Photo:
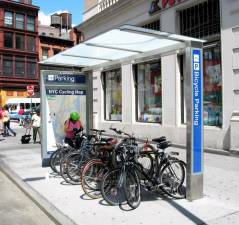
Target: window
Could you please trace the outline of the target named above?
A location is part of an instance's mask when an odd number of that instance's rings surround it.
[[[213,126],[222,126],[222,85],[221,62],[221,53],[220,40],[212,42],[208,42],[204,44],[203,59],[204,72],[203,76],[204,80],[204,125]],[[180,24],[181,34],[191,36],[191,37],[202,38],[210,40],[212,36],[214,41],[216,37],[220,38],[220,13],[219,0],[208,0],[199,4],[184,10],[180,12]],[[183,96],[182,99],[183,103],[181,104],[182,116],[182,122],[185,122],[186,115],[185,106],[185,96]],[[185,95],[184,94],[182,90],[186,87],[182,78],[181,87],[181,95]]]
[[[217,126],[221,127],[222,125],[222,84],[221,61],[221,54],[220,45],[216,44],[214,47],[204,48],[203,55],[204,53],[204,125],[215,126]]]
[[[4,56],[3,59],[3,75],[6,76],[13,75],[13,62],[12,57]]]
[[[24,15],[20,14],[16,14],[16,28],[19,29],[24,29]]]
[[[6,95],[9,96],[14,96],[14,91],[6,91]],[[11,110],[13,110],[14,110],[15,106],[16,105],[12,105]],[[12,108],[13,108],[14,109],[12,109]],[[16,109],[15,108],[15,110],[16,110]]]
[[[24,35],[18,34],[16,34],[16,43],[15,47],[16,45],[16,49],[23,50],[25,50],[25,39]]]
[[[104,89],[105,109],[105,118],[106,120],[117,121],[121,121],[122,119],[122,90],[121,73],[121,69],[117,69],[115,70],[108,71],[104,73]]]
[[[35,38],[31,36],[27,36],[27,50],[29,51],[33,51],[33,53],[36,49],[35,48]]]
[[[48,49],[46,48],[42,48],[42,60],[46,60],[48,57]]]
[[[148,63],[140,64],[136,65],[135,70],[136,74],[135,78],[136,84],[136,103],[137,121],[141,122],[162,123],[162,97],[161,66],[161,62],[155,62],[153,63]]]
[[[29,110],[31,107],[30,108],[30,103],[25,103],[25,108],[24,106],[25,110]]]
[[[24,92],[17,91],[17,96],[25,97],[24,96]],[[20,102],[20,106],[21,108],[21,104]],[[25,106],[23,105],[22,105],[23,107]]]
[[[24,58],[20,57],[16,57],[15,64],[15,71],[16,77],[24,77],[25,75],[25,65]]]
[[[32,78],[36,78],[36,59],[28,59],[27,66],[27,77]]]
[[[4,25],[7,27],[13,27],[13,13],[11,12],[7,12],[6,10],[4,20]]]
[[[54,55],[55,55],[61,52],[61,50],[59,49],[53,49]]]
[[[160,20],[155,20],[157,21],[154,21],[150,23],[143,25],[142,28],[150,29],[158,31],[160,31]]]
[[[4,47],[9,48],[13,48],[13,33],[11,33],[5,32],[4,35]]]
[[[30,31],[35,31],[35,17],[31,16],[27,16],[27,30]]]
[[[215,34],[220,34],[220,13],[219,0],[208,0],[206,1],[201,3],[190,8],[180,11],[180,24],[181,34],[183,35],[200,38],[204,38]]]

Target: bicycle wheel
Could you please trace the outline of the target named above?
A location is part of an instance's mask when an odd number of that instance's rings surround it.
[[[62,147],[62,148],[57,149],[56,151],[52,153],[52,155],[50,157],[50,166],[51,168],[55,173],[60,174],[60,161],[64,156],[67,152],[67,148]]]
[[[110,205],[115,206],[119,205],[125,202],[126,202],[125,193],[124,195],[123,186],[124,174],[122,174],[121,169],[116,169],[105,174],[105,175],[103,178],[101,186],[101,192],[102,196],[106,202]]]
[[[136,209],[140,204],[141,199],[140,192],[140,182],[137,173],[134,171],[127,171],[124,183],[124,193],[128,204],[132,209]]]
[[[160,174],[160,182],[162,185],[160,186],[163,191],[170,196],[176,199],[181,199],[186,197],[186,193],[185,188],[183,185],[185,178],[185,169],[184,164],[183,162],[179,160],[175,160],[165,165]]]
[[[93,199],[96,199],[101,197],[101,188],[100,190],[102,180],[104,175],[106,171],[106,167],[104,163],[102,161],[98,160],[95,160],[88,163],[87,164],[84,168],[84,169],[82,173],[81,182],[82,188],[86,195]]]
[[[68,176],[66,171],[67,169],[66,165],[66,161],[68,154],[66,154],[65,157],[62,158],[60,162],[60,173],[61,177],[65,180],[66,183],[74,184],[72,185],[76,184],[75,182],[71,181],[71,180]]]
[[[80,152],[72,154],[70,154],[66,159],[66,173],[71,181],[75,182],[76,183],[80,183],[81,173],[81,169],[83,165],[86,160],[86,157]]]

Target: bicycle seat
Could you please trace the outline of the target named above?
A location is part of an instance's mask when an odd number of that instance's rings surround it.
[[[169,141],[164,141],[162,142],[158,144],[157,143],[157,148],[164,149],[165,149],[172,145],[173,144]]]
[[[151,140],[154,142],[160,143],[166,141],[166,137],[165,136],[161,136],[161,137],[153,139]]]

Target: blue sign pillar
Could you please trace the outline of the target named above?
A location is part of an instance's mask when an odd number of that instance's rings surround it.
[[[187,120],[187,188],[186,193],[187,199],[192,200],[204,197],[203,196],[203,68],[202,47],[202,43],[192,43],[188,44],[190,45],[186,48],[186,96]]]
[[[202,168],[203,146],[203,97],[202,99],[203,93],[203,88],[202,59],[202,50],[196,49],[192,49],[192,99],[193,99],[192,103],[193,113],[192,118],[193,124],[192,122],[193,144],[192,148],[193,152],[192,171],[193,174],[197,174],[202,173]]]

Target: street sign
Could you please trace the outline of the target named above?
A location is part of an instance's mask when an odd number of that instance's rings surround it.
[[[33,96],[34,94],[34,85],[28,85],[27,88],[27,93],[29,96]]]

